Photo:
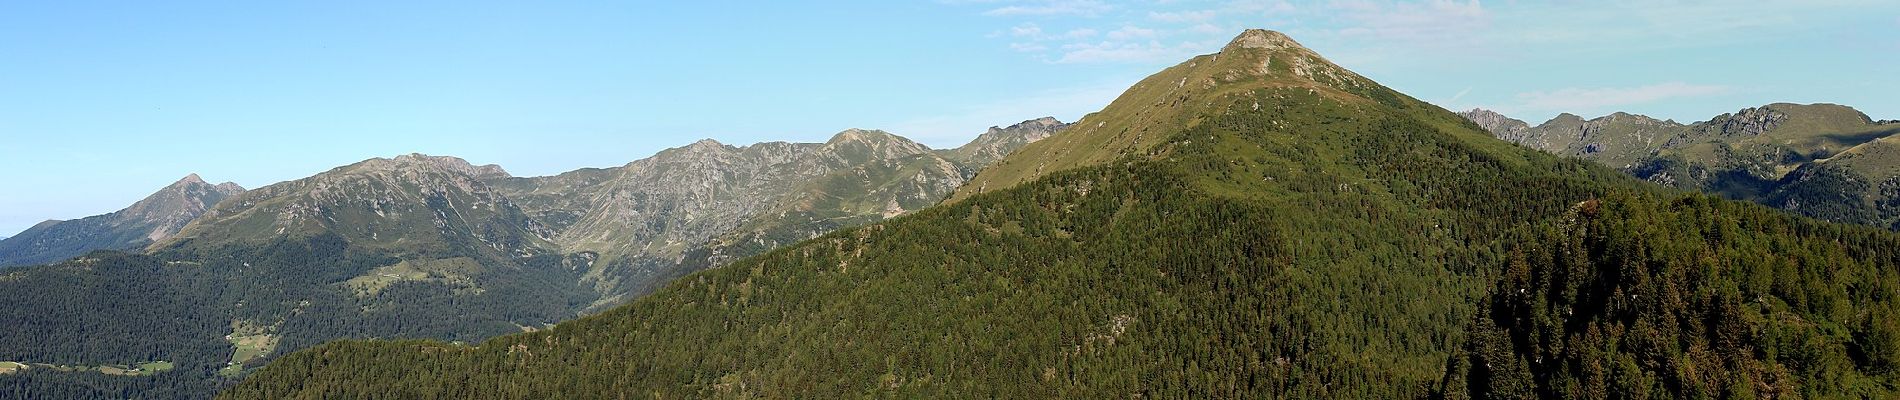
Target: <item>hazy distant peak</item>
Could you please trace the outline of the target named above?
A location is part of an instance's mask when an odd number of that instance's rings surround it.
[[[1043,117],[1029,120],[1027,120],[1004,128],[993,126],[989,128],[989,132],[995,132],[1007,130],[1022,129],[1038,127],[1054,127],[1064,125],[1062,122],[1053,117]]]
[[[839,132],[830,138],[826,143],[833,143],[849,141],[883,140],[892,139],[895,135],[879,130],[871,130],[856,128],[850,128]]]
[[[990,127],[986,132],[964,145],[950,151],[953,157],[973,165],[986,166],[1002,158],[1012,152],[1026,145],[1052,136],[1070,125],[1051,117],[1043,117],[1024,121],[1005,127]]]
[[[391,171],[421,168],[450,171],[465,174],[480,179],[506,178],[511,176],[506,170],[495,164],[476,166],[461,158],[452,156],[435,156],[419,153],[412,153],[389,158],[375,158],[354,164],[346,168],[353,167],[362,171]]]
[[[1498,138],[1516,143],[1525,139],[1525,133],[1530,127],[1525,121],[1514,119],[1497,112],[1480,108],[1474,108],[1468,111],[1456,113],[1475,123]]]
[[[220,202],[245,192],[242,187],[228,182],[214,186],[206,182],[194,172],[174,182],[123,209],[110,213],[70,221],[50,220],[43,222],[0,243],[0,266],[30,264],[57,261],[100,249],[121,250],[134,249],[172,236]]]
[[[170,186],[176,186],[195,183],[198,184],[203,184],[205,183],[197,173],[191,173],[175,182]]]

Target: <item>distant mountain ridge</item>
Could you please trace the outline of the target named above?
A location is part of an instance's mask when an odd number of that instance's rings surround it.
[[[562,252],[587,254],[597,262],[588,273],[589,284],[603,295],[598,305],[611,305],[674,276],[819,235],[841,227],[872,222],[935,204],[1001,153],[1041,139],[1067,125],[1046,117],[1003,128],[995,128],[957,149],[935,150],[900,136],[877,130],[847,129],[820,143],[767,142],[737,147],[706,139],[618,167],[580,170],[553,176],[520,178],[492,175],[485,181],[509,198],[518,199],[528,214],[543,216],[552,233],[550,239]]]
[[[223,200],[245,192],[242,187],[230,182],[213,185],[204,181],[196,174],[190,174],[120,211],[70,221],[48,220],[6,239],[0,239],[0,267],[39,264],[63,260],[95,250],[135,250],[154,242],[168,238]]]
[[[0,344],[14,359],[88,365],[138,363],[155,354],[180,362],[179,373],[198,377],[160,380],[167,390],[202,391],[215,374],[233,378],[275,355],[339,338],[404,337],[467,341],[543,327],[625,301],[673,278],[853,225],[875,222],[936,204],[965,182],[988,157],[1040,139],[1065,125],[1048,117],[989,131],[962,148],[937,150],[888,132],[848,128],[822,143],[767,142],[737,147],[706,139],[612,168],[586,168],[546,177],[515,177],[497,165],[475,165],[456,157],[415,154],[371,159],[203,203],[190,218],[167,219],[164,233],[126,248],[146,255],[95,253],[49,265],[23,268],[0,282],[0,292],[30,300],[13,302],[12,322],[39,323],[36,316],[61,315],[79,303],[85,317],[116,337],[100,337],[81,320],[33,325],[64,328],[0,333]],[[178,318],[192,329],[150,333],[110,321],[169,327]],[[161,315],[122,315],[144,311],[117,303],[165,302]],[[97,298],[115,287],[154,291],[146,296]],[[139,215],[164,208],[150,200],[129,208],[123,215]],[[68,379],[54,373],[37,382],[52,384]],[[194,175],[173,186],[201,185]],[[172,199],[171,187],[152,198]]]
[[[1072,125],[1060,122],[1051,116],[1027,121],[1006,127],[993,127],[967,144],[957,148],[940,151],[949,158],[964,163],[976,165],[988,165],[1003,158],[1015,150],[1032,142],[1046,138]]]
[[[388,158],[377,158],[337,168],[307,178],[275,184],[249,191],[211,210],[172,237],[151,245],[152,250],[223,245],[235,242],[258,242],[285,235],[297,237],[333,233],[357,245],[371,245],[398,253],[431,256],[467,250],[477,251],[481,257],[503,260],[534,255],[551,233],[497,192],[486,187],[479,177],[506,173],[495,165],[476,167],[459,158],[412,154]],[[478,244],[471,249],[457,248],[465,244]]]
[[[1877,121],[1850,107],[1838,105],[1776,103],[1722,114],[1705,121],[1686,124],[1620,112],[1589,120],[1567,113],[1534,127],[1487,110],[1476,109],[1459,113],[1499,138],[1560,155],[1593,160],[1656,183],[1717,194],[1728,198],[1754,201],[1823,219],[1900,229],[1900,157],[1889,150],[1900,133],[1900,121]]]

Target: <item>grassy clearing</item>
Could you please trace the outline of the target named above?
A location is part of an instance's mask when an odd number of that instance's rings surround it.
[[[360,298],[374,297],[390,285],[404,281],[440,282],[452,285],[472,287],[474,282],[470,276],[482,268],[473,258],[459,257],[435,260],[406,260],[393,265],[381,267],[359,276],[351,278],[343,283],[356,296]]]
[[[67,365],[5,361],[0,361],[0,374],[4,374],[32,368],[43,368],[55,371],[66,372],[97,372],[110,375],[131,376],[148,376],[174,369],[174,364],[168,361],[154,361],[132,365],[122,365],[114,364],[94,366],[82,365]]]
[[[226,368],[220,369],[219,374],[226,377],[239,377],[246,368],[246,363],[272,354],[280,341],[278,335],[272,334],[276,329],[276,325],[263,325],[249,321],[235,320],[232,323],[232,332],[224,337],[233,345],[234,351]]]
[[[230,361],[234,364],[242,364],[253,359],[269,355],[276,347],[278,339],[275,335],[264,334],[257,335],[231,336],[230,340],[236,349]]]
[[[151,362],[143,363],[139,365],[139,370],[146,371],[153,373],[162,372],[171,370],[175,367],[174,364],[168,361],[155,361]]]
[[[221,376],[227,378],[235,378],[240,376],[244,370],[241,364],[232,364],[220,369],[217,373]]]

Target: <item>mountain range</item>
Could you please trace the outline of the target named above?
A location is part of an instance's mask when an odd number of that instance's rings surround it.
[[[1568,113],[1536,126],[1486,110],[1476,109],[1461,113],[1501,139],[1561,155],[1596,161],[1649,181],[1688,190],[1698,190],[1733,199],[1748,200],[1826,220],[1900,229],[1900,157],[1893,147],[1900,139],[1900,121],[1877,121],[1852,108],[1838,105],[1776,103],[1719,115],[1705,121],[1686,124],[1620,112],[1589,120]]]
[[[766,142],[736,147],[707,139],[620,166],[527,178],[453,157],[415,154],[373,159],[245,192],[188,178],[136,206],[63,231],[73,245],[32,247],[31,255],[64,261],[1,270],[0,398],[625,398],[920,398],[1894,398],[1900,392],[1900,237],[1886,220],[1887,185],[1900,170],[1887,147],[1896,125],[1841,106],[1772,104],[1688,125],[1622,113],[1591,120],[1566,114],[1538,127],[1483,109],[1453,114],[1359,75],[1276,31],[1244,31],[1219,50],[1156,72],[1073,125],[1046,118],[992,129],[958,149],[934,149],[886,132],[850,128],[821,143]]]
[[[1249,29],[1214,54],[1198,56],[1150,76],[1071,127],[1010,154],[976,175],[943,204],[832,233],[685,276],[623,306],[544,329],[471,344],[424,340],[332,342],[286,355],[220,395],[226,398],[605,398],[626,396],[707,398],[968,397],[1011,398],[1540,398],[1893,397],[1900,354],[1896,266],[1900,236],[1884,230],[1828,223],[1646,182],[1596,162],[1563,157],[1497,139],[1478,124],[1352,73],[1277,32]]]
[[[95,250],[134,250],[169,237],[222,200],[244,192],[243,188],[231,182],[214,185],[205,182],[197,174],[191,174],[124,209],[111,213],[67,221],[47,220],[9,238],[0,238],[0,267],[41,264],[64,260]]]
[[[28,393],[68,393],[77,398],[125,391],[198,397],[275,355],[340,338],[400,337],[468,341],[544,327],[617,304],[656,287],[665,280],[849,226],[899,216],[937,203],[998,155],[1062,129],[1066,124],[1046,118],[989,130],[964,147],[938,150],[883,131],[849,129],[822,143],[772,142],[733,147],[707,139],[613,168],[588,168],[546,177],[515,177],[496,165],[477,166],[459,158],[416,154],[362,161],[303,178],[240,192],[235,185],[206,185],[194,175],[123,211],[70,223],[48,223],[2,243],[36,243],[51,233],[84,232],[89,241],[21,254],[62,263],[10,269],[0,292],[17,299],[3,320],[33,328],[0,333],[0,360],[78,368],[136,365],[162,359],[174,367],[157,378],[98,381],[102,377],[40,368],[15,376],[0,375],[0,387],[23,385]]]

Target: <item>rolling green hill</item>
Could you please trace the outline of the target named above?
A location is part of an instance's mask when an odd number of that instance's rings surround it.
[[[1010,156],[959,194],[960,200],[868,226],[852,228],[685,277],[625,306],[540,331],[470,345],[425,341],[341,341],[287,355],[223,394],[229,398],[997,397],[1012,398],[1402,398],[1606,392],[1669,398],[1715,392],[1891,396],[1880,314],[1893,311],[1895,235],[1808,221],[1752,206],[1669,192],[1590,162],[1564,159],[1497,140],[1463,119],[1339,69],[1276,32],[1248,30],[1221,51],[1160,72],[1072,128]],[[1574,336],[1593,325],[1610,336]],[[1594,345],[1595,353],[1577,353],[1569,343]]]

